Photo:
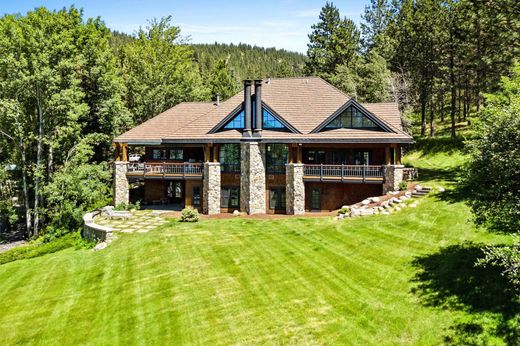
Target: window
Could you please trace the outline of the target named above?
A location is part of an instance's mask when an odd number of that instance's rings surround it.
[[[283,130],[288,130],[280,121],[276,119],[274,115],[264,108],[262,109],[263,115],[263,127],[264,129]]]
[[[183,160],[183,148],[171,148],[169,154],[169,159],[174,160]]]
[[[285,210],[286,208],[286,198],[285,189],[283,188],[274,188],[269,190],[269,209],[272,210]]]
[[[221,165],[221,171],[225,173],[239,173],[241,164],[240,155],[240,144],[224,144],[219,147],[219,161]]]
[[[371,153],[368,151],[354,151],[353,158],[353,164],[358,165],[369,165],[371,160],[370,159]]]
[[[158,160],[162,159],[163,160],[167,159],[166,150],[164,149],[153,149],[152,152],[152,158]]]
[[[231,187],[227,188],[223,187],[222,189],[221,187],[221,207],[224,208],[239,208],[240,201],[239,196],[239,188],[237,187]]]
[[[224,126],[224,129],[243,129],[245,125],[244,124],[244,112],[243,110],[239,113],[231,120]]]
[[[350,128],[359,128],[375,130],[380,130],[382,129],[371,120],[362,113],[356,108],[352,106],[350,106],[338,116],[325,126],[325,129]]]
[[[311,191],[311,209],[314,210],[320,210],[321,208],[321,192],[320,188],[313,188]]]
[[[193,186],[192,203],[193,206],[200,206],[201,202],[201,187],[199,186]]]
[[[311,164],[321,164],[325,163],[326,155],[325,151],[321,150],[309,150],[307,153],[307,162],[309,162]]]
[[[286,144],[267,144],[266,151],[266,159],[267,169],[268,173],[281,174],[285,173],[285,166],[288,160],[288,148]]]

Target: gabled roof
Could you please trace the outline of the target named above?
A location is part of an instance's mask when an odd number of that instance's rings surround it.
[[[262,130],[262,141],[304,141],[351,142],[392,142],[409,143],[413,139],[402,130],[400,113],[396,103],[382,103],[360,104],[319,77],[299,77],[295,78],[276,78],[262,84],[262,102],[294,129],[293,133],[267,130]],[[237,130],[229,130],[218,132],[212,132],[218,124],[222,124],[229,115],[241,107],[243,100],[243,92],[240,92],[218,106],[213,103],[182,103],[162,113],[113,140],[133,144],[180,142],[239,141],[243,134]],[[320,132],[315,130],[341,108],[346,106],[349,101],[359,106],[387,130],[386,132],[357,129],[339,129]]]

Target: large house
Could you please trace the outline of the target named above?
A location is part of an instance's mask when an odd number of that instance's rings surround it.
[[[141,185],[141,198],[147,203],[171,203],[198,208],[206,214],[215,214],[239,210],[250,214],[263,213],[303,214],[307,211],[337,209],[343,205],[357,202],[369,196],[377,196],[396,189],[403,178],[404,168],[401,164],[401,146],[411,143],[413,139],[403,131],[397,103],[375,103],[361,104],[320,78],[314,77],[244,80],[244,90],[224,102],[198,103],[184,102],[158,115],[114,139],[116,151],[115,174],[115,203],[129,202],[129,185]],[[128,161],[128,151],[140,147],[145,156],[138,162]]]

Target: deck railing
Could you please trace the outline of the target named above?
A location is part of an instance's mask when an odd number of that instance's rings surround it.
[[[364,181],[368,179],[375,180],[383,179],[384,175],[382,166],[370,165],[336,165],[314,164],[304,164],[304,177],[322,180],[333,179],[337,179],[342,181],[354,178],[363,180]]]
[[[179,177],[192,176],[202,176],[203,172],[203,164],[199,163],[143,163],[127,163],[127,174],[130,175],[155,176],[175,176]]]

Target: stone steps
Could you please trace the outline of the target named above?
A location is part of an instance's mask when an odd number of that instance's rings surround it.
[[[423,197],[427,195],[431,192],[432,188],[430,187],[424,187],[418,186],[412,193],[412,197],[417,198]]]

